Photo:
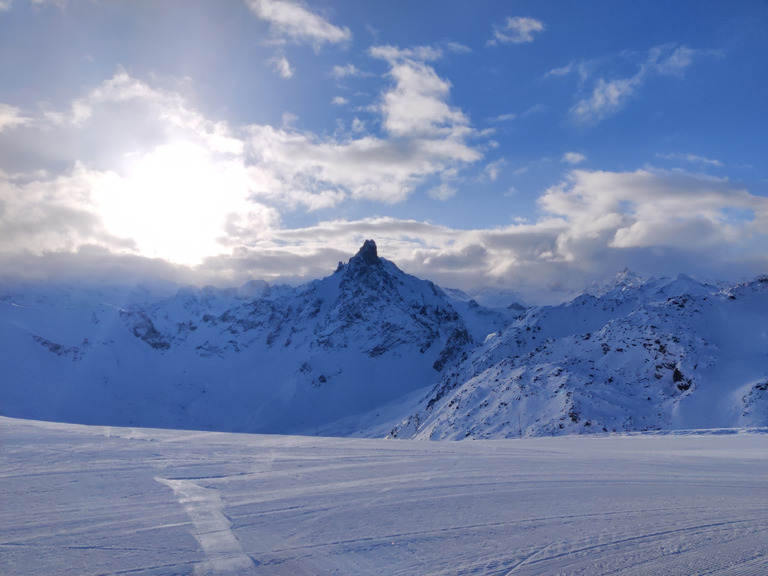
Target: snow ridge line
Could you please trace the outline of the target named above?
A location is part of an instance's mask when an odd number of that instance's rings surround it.
[[[245,553],[231,528],[231,523],[223,513],[224,505],[217,489],[205,488],[190,480],[182,479],[169,479],[156,477],[155,480],[171,488],[178,501],[183,505],[195,528],[195,536],[208,559],[195,567],[195,574],[238,574],[251,573],[255,567],[253,560]]]

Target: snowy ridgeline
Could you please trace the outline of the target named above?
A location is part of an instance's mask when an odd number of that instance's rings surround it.
[[[469,437],[494,438],[604,432],[768,426],[768,278],[718,289],[682,276],[675,279],[640,281],[636,277],[593,295],[588,293],[560,306],[533,309],[470,352],[467,360],[446,371],[436,386],[421,400],[419,409],[392,430],[391,436],[440,439]]]
[[[252,281],[239,289],[184,288],[165,295],[134,287],[35,285],[0,287],[0,363],[4,371],[0,394],[0,415],[90,424],[280,433],[441,439],[488,438],[694,428],[768,426],[768,282],[765,278],[741,285],[712,286],[682,275],[672,279],[642,279],[626,272],[561,306],[525,307],[510,294],[477,293],[477,299],[494,305],[487,308],[460,291],[446,290],[402,272],[395,264],[379,257],[374,243],[368,240],[357,254],[328,277],[296,288]]]
[[[5,576],[37,574],[92,576],[107,574],[304,575],[482,574],[487,575],[579,574],[623,576],[657,574],[739,575],[768,573],[768,434],[744,433],[545,438],[482,442],[421,442],[250,435],[65,425],[0,418],[0,572]]]

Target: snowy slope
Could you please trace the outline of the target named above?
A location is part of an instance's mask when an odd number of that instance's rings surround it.
[[[453,575],[525,576],[542,574],[636,576],[670,574],[724,576],[768,574],[768,435],[752,433],[688,436],[575,437],[452,443],[409,442],[231,434],[65,425],[0,418],[0,572],[5,576],[48,574],[80,576],[131,574],[138,576],[185,575]]]
[[[252,431],[316,433],[335,420],[370,410],[436,381],[441,370],[513,317],[514,311],[492,310],[450,298],[434,284],[408,275],[377,254],[375,243],[368,240],[358,253],[329,277],[295,288],[252,282],[237,290],[184,288],[171,296],[138,289],[33,286],[22,289],[6,289],[0,297],[0,361],[5,375],[0,390],[0,414],[80,423]]]
[[[765,278],[723,290],[681,276],[674,279],[642,281],[625,273],[612,284],[560,306],[536,308],[476,348],[462,365],[451,370],[421,402],[419,408],[392,430],[391,436],[442,439],[472,437],[496,438],[615,431],[730,427],[768,425],[768,282]]]

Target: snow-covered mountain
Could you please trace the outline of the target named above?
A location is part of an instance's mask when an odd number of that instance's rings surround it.
[[[492,438],[616,431],[761,426],[768,424],[768,277],[722,290],[681,275],[674,279],[643,280],[625,271],[613,281],[562,305],[529,309],[524,316],[488,339],[468,356],[467,360],[446,373],[429,394],[421,400],[418,410],[392,429],[392,437],[451,439],[470,437]]]
[[[434,284],[403,273],[394,264],[378,256],[375,243],[367,240],[358,253],[329,277],[296,288],[252,282],[237,290],[185,288],[168,297],[142,289],[54,286],[7,287],[0,295],[0,361],[4,379],[0,391],[0,411],[3,415],[83,423],[268,432],[320,432],[329,422],[368,411],[437,381],[440,372],[520,312],[488,309],[452,298]]]
[[[358,253],[329,276],[299,287],[273,286],[256,280],[237,289],[183,288],[169,293],[133,287],[41,285],[0,287],[0,415],[81,423],[284,433],[389,435],[400,438],[487,438],[619,431],[768,425],[768,278],[726,287],[703,283],[684,275],[671,279],[642,279],[627,271],[565,304],[527,308],[508,293],[495,297],[487,290],[484,299],[500,307],[484,307],[466,293],[441,288],[400,271],[395,264],[379,257],[374,241],[366,241]]]

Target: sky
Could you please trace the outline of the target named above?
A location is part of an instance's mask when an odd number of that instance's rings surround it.
[[[745,280],[768,271],[768,3],[761,0],[641,2],[617,1],[471,1],[441,0],[362,2],[358,0],[166,0],[159,2],[80,0],[0,0],[0,276],[48,280],[146,281],[154,278],[185,284],[237,286],[253,278],[294,284],[328,275],[371,237],[380,254],[408,272],[446,287],[512,289],[531,302],[556,301],[627,268],[646,277],[687,273],[703,279]]]

